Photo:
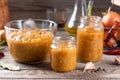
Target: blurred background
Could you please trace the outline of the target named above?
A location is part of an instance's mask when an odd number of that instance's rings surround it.
[[[33,18],[40,18],[45,19],[47,18],[46,13],[47,9],[51,9],[56,7],[57,8],[68,8],[73,9],[73,6],[75,2],[75,0],[8,0],[8,4],[10,13],[10,20],[18,19]],[[93,10],[92,14],[95,15],[102,16],[102,12],[104,12],[108,9],[111,4],[111,0],[94,0]],[[114,5],[112,9],[113,10],[118,12],[119,14],[120,12],[120,7]],[[79,11],[82,11],[81,10],[81,0],[79,0]],[[80,12],[80,16],[81,14],[81,12]]]

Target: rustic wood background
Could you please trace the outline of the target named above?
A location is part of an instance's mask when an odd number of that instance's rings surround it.
[[[59,8],[68,8],[72,9],[74,4],[74,1],[76,0],[8,0],[9,9],[10,13],[10,20],[18,19],[29,18],[46,18],[46,11],[47,9],[56,7]],[[102,16],[101,13],[107,10],[108,8],[111,4],[111,0],[94,0],[93,13],[93,15],[97,15]],[[119,12],[120,12],[120,7],[114,5],[112,9],[113,10]],[[79,0],[79,9],[81,12],[80,8],[81,10],[80,6],[81,8],[81,0]]]

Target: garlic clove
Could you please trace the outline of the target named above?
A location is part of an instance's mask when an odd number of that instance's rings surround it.
[[[85,64],[83,72],[86,72],[88,70],[94,70],[95,69],[95,65],[91,62],[89,62]]]
[[[115,57],[115,62],[118,64],[120,64],[120,56],[116,56],[118,57]]]

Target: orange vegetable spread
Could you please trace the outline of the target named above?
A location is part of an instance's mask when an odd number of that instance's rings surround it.
[[[42,61],[46,60],[49,56],[50,52],[50,46],[52,42],[52,34],[49,32],[42,32],[39,30],[23,30],[25,29],[18,31],[14,31],[10,33],[10,35],[7,39],[10,52],[14,59],[19,62],[29,62]]]
[[[102,30],[96,29],[92,27],[88,26],[87,26],[83,29],[78,29],[77,34],[77,46],[78,60],[80,60],[82,62],[86,62],[93,61],[94,62],[100,60],[102,56],[103,50],[103,40],[104,32]]]
[[[51,65],[52,69],[56,71],[65,72],[73,70],[76,68],[76,57],[77,59],[76,51],[76,47],[73,45],[68,46],[70,47],[66,46],[66,44],[60,42],[60,43],[57,48],[52,49],[51,52]]]

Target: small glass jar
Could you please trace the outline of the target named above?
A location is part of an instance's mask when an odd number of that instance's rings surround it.
[[[90,17],[86,16],[82,16],[84,17],[81,17],[81,22],[79,26],[78,25],[77,34],[77,46],[78,60],[82,62],[88,62],[92,61],[95,62],[100,60],[102,56],[103,52],[103,41],[104,33],[103,26],[101,22],[101,18],[97,16],[88,16]]]
[[[53,41],[53,43],[51,47],[52,47],[51,52],[51,67],[54,71],[65,72],[73,70],[76,68],[76,61],[77,57],[76,52],[76,44],[75,43],[76,39],[72,37],[58,36],[59,37],[55,37]]]

